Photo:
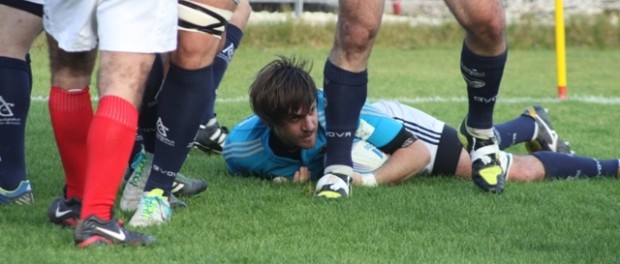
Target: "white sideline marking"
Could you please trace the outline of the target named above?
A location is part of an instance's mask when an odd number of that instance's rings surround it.
[[[567,99],[563,100],[553,97],[542,98],[530,97],[498,98],[498,102],[501,103],[515,104],[532,102],[551,103],[558,103],[566,101],[571,102],[580,102],[607,105],[620,105],[620,97],[611,97],[589,96],[572,95]],[[394,100],[406,103],[446,103],[465,102],[468,100],[463,97],[406,97],[384,98],[378,98],[370,97],[369,99],[371,102],[379,100]],[[217,98],[216,103],[247,103],[249,99],[246,97],[240,96],[242,97],[224,98]],[[48,96],[36,96],[31,98],[32,101],[37,102],[48,102]],[[98,97],[93,97],[93,101],[97,101]]]
[[[620,97],[610,97],[588,96],[572,96],[567,99],[563,100],[553,97],[542,98],[526,97],[502,98],[498,98],[498,103],[506,103],[513,104],[533,102],[552,103],[558,103],[566,101],[590,103],[608,105],[620,105]],[[452,97],[448,98],[440,97],[418,97],[414,98],[408,97],[401,97],[399,98],[391,98],[387,100],[394,100],[406,103],[434,103],[432,102],[441,103],[467,102],[467,99],[463,97]],[[371,101],[377,100],[372,98],[371,97]]]

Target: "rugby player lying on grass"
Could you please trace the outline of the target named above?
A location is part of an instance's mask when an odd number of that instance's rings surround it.
[[[322,177],[325,148],[325,119],[324,114],[325,102],[323,92],[317,89],[309,73],[308,62],[292,58],[280,57],[261,69],[249,89],[250,101],[254,114],[233,128],[224,146],[223,156],[232,175],[251,176],[282,181],[304,182]],[[471,179],[471,158],[466,148],[473,142],[459,142],[458,130],[419,110],[397,102],[380,101],[373,104],[364,104],[355,137],[371,144],[390,157],[374,172],[356,165],[352,184],[369,186],[398,183],[418,174],[443,175],[453,175]],[[520,156],[501,151],[502,169],[508,172],[506,179],[512,181],[530,181],[546,179],[562,179],[578,177],[618,176],[619,159],[604,160],[573,155],[567,144],[559,138],[551,125],[545,109],[539,106],[531,106],[516,118],[505,123],[494,125],[495,132],[500,141],[499,148],[504,149],[515,144],[525,143],[530,155]],[[354,160],[362,154],[353,152],[352,156]],[[496,182],[501,186],[503,182]]]

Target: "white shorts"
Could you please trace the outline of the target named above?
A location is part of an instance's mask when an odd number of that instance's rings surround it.
[[[460,154],[463,148],[458,141],[456,130],[450,126],[446,126],[444,122],[422,111],[400,103],[391,101],[380,101],[371,104],[383,113],[403,123],[405,129],[412,133],[427,146],[431,154],[431,161],[420,173],[436,175],[454,175]]]
[[[44,26],[46,31],[58,41],[60,49],[71,52],[88,51],[97,47],[101,50],[122,52],[157,53],[170,51],[176,49],[177,17],[177,0],[45,0],[44,11]]]

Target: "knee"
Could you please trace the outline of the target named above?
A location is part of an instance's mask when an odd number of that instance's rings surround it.
[[[214,58],[218,49],[220,42],[214,38],[205,34],[206,35],[195,36],[203,39],[191,39],[179,41],[177,48],[170,56],[171,62],[182,68],[193,70],[202,68],[212,64]],[[208,41],[204,39],[208,37]]]
[[[374,25],[370,23],[365,23],[345,22],[338,26],[336,38],[336,43],[342,50],[351,51],[357,53],[365,53],[369,52],[379,31],[379,25]]]
[[[505,23],[503,15],[498,14],[489,15],[473,17],[469,20],[463,23],[462,27],[463,26],[467,33],[469,38],[475,39],[483,43],[501,43],[504,41],[505,29]]]

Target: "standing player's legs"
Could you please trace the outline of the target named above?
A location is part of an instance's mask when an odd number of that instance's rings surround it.
[[[226,27],[225,38],[225,43],[223,48],[214,59],[213,66],[213,82],[214,88],[207,97],[206,109],[203,114],[193,145],[197,148],[209,154],[213,153],[217,154],[221,153],[223,144],[228,134],[228,129],[220,125],[216,118],[214,109],[218,86],[228,66],[241,39],[243,32],[237,27],[229,23]]]
[[[151,11],[158,13],[170,12],[162,24],[163,32],[146,31],[147,24],[137,24],[125,32],[113,31],[120,26],[113,18],[120,10],[114,5],[103,5],[98,7],[100,47],[101,53],[98,86],[101,99],[90,127],[87,142],[87,175],[84,191],[84,201],[81,216],[84,222],[76,228],[76,240],[79,246],[88,246],[94,243],[110,243],[109,239],[119,239],[114,237],[101,237],[97,230],[111,225],[111,211],[134,141],[137,128],[138,111],[147,77],[153,64],[155,53],[173,50],[176,43],[174,42],[176,14],[165,9],[174,8],[174,4],[161,2],[134,14],[139,18],[148,16]],[[136,233],[130,233],[121,243],[147,245],[155,241],[152,237]],[[144,46],[123,45],[119,42],[127,40],[126,34],[136,34],[140,32],[146,33]],[[129,2],[124,8],[135,7],[138,2]],[[107,228],[112,231],[120,226]],[[156,36],[162,34],[161,38]]]
[[[152,53],[137,53],[109,51],[101,50],[98,86],[101,98],[90,127],[87,138],[87,179],[84,192],[84,205],[81,216],[86,217],[92,214],[100,215],[104,218],[110,218],[110,209],[114,203],[117,190],[125,170],[126,162],[129,157],[132,148],[137,127],[137,108],[140,103],[144,83],[154,57]]]
[[[217,51],[221,49],[220,40],[226,24],[232,13],[236,4],[233,0],[225,1],[206,0],[194,1],[179,1],[179,19],[178,48],[170,54],[170,63],[168,73],[157,98],[157,118],[156,125],[157,137],[151,172],[144,189],[144,194],[137,206],[136,211],[128,225],[142,226],[162,223],[169,220],[171,212],[168,200],[171,195],[171,190],[176,176],[186,159],[199,126],[200,121],[205,110],[213,107],[206,104],[214,102],[207,97],[214,95],[213,70],[212,64]]]
[[[230,62],[242,39],[245,28],[252,10],[248,0],[240,0],[226,26],[225,33],[225,42],[223,48],[216,56],[213,63],[214,81],[214,94],[208,98],[214,101],[217,95],[217,90]],[[221,126],[217,120],[214,108],[215,102],[210,102],[206,104],[211,107],[204,112],[194,143],[194,146],[207,153],[214,153],[218,154],[222,152],[224,142],[228,135],[228,130],[225,126]]]
[[[166,59],[165,54],[157,54],[154,64],[148,76],[141,106],[139,110],[138,132],[125,174],[125,185],[123,190],[123,194],[119,203],[121,209],[127,211],[134,211],[143,193],[144,187],[150,174],[156,137],[157,101],[156,96],[160,89],[163,81],[165,69]],[[207,189],[207,182],[203,179],[196,179],[183,176],[180,174],[175,178],[170,203],[172,207],[186,207],[188,205],[177,199],[173,195],[193,196]]]
[[[25,1],[2,1],[0,3],[0,204],[14,203],[19,204],[30,204],[34,202],[30,183],[26,174],[25,151],[25,132],[27,116],[29,111],[32,82],[28,52],[35,39],[42,31],[42,4]]]
[[[83,39],[85,46],[73,52],[63,51],[59,46],[60,40],[67,49],[71,39],[65,38],[59,38],[63,31],[77,31],[81,29],[67,26],[68,24],[88,24],[82,20],[78,23],[74,23],[75,17],[68,16],[62,10],[62,1],[51,1],[46,1],[44,24],[47,35],[51,76],[51,86],[48,105],[52,127],[64,172],[64,185],[63,196],[53,201],[48,210],[48,217],[51,222],[57,224],[75,226],[81,214],[87,163],[85,157],[87,150],[86,144],[88,132],[93,116],[93,111],[89,87],[96,59],[96,51],[92,50],[96,44],[89,42],[94,41],[94,37]],[[92,6],[84,4],[75,7],[74,13],[89,13]],[[67,34],[73,36],[78,36],[73,34]]]
[[[88,132],[93,116],[93,110],[89,88],[91,74],[96,60],[96,52],[65,52],[60,49],[54,37],[47,35],[50,60],[50,67],[52,78],[51,88],[49,97],[48,106],[53,130],[65,175],[65,183],[64,198],[82,200],[84,191],[84,182],[86,175],[86,162],[84,158],[86,151],[86,144]]]
[[[140,112],[139,125],[139,133],[132,153],[132,157],[126,178],[129,184],[125,187],[120,204],[121,210],[134,211],[143,193],[144,187],[150,174],[156,137],[157,105],[156,95],[160,90],[165,70],[164,66],[169,63],[159,56],[149,76],[144,97],[146,101],[143,102]],[[226,41],[223,47],[214,59],[213,65],[214,85],[213,94],[207,96],[206,100],[210,100],[205,105],[206,109],[204,113],[196,136],[192,145],[208,153],[220,153],[223,143],[227,136],[228,131],[226,127],[220,125],[215,117],[214,106],[216,91],[232,57],[240,42],[243,35],[243,31],[247,23],[252,10],[247,0],[239,2],[228,23],[225,27],[224,33]],[[193,196],[205,190],[207,186],[206,180],[189,178],[178,173],[173,184],[170,200],[172,207],[178,206],[183,207],[187,206],[181,201],[173,196]],[[134,169],[139,169],[134,174]]]
[[[141,105],[139,109],[138,130],[125,174],[125,183],[119,205],[120,209],[126,211],[130,209],[134,210],[142,195],[144,187],[148,178],[151,168],[154,150],[156,133],[157,101],[156,96],[160,89],[164,79],[166,69],[165,68],[166,54],[157,54],[146,83]]]
[[[469,106],[467,115],[460,128],[461,140],[472,156],[473,181],[484,190],[491,192],[499,193],[503,190],[505,173],[501,168],[498,145],[493,134],[493,113],[507,56],[507,46],[504,33],[505,23],[503,6],[500,0],[481,0],[469,1],[445,0],[454,15],[466,32],[465,40],[462,47],[460,68],[467,85],[467,90]]]
[[[339,11],[334,43],[328,59],[325,64],[324,71],[324,89],[327,102],[325,111],[326,121],[327,151],[325,167],[325,174],[317,183],[315,197],[332,198],[348,197],[350,193],[350,177],[353,173],[351,155],[352,142],[358,125],[360,111],[366,99],[368,78],[367,67],[368,62],[374,42],[379,30],[383,12],[384,0],[352,0],[339,2]]]
[[[82,194],[83,200],[80,217],[75,232],[75,242],[80,247],[87,247],[94,244],[109,244],[113,243],[147,245],[155,241],[152,237],[126,230],[114,220],[111,214],[112,208],[134,140],[137,124],[137,108],[140,103],[147,75],[153,63],[155,53],[170,51],[176,47],[175,29],[176,21],[175,3],[167,1],[150,1],[145,5],[142,1],[130,0],[98,2],[89,2],[75,1],[70,3],[66,0],[51,0],[46,3],[46,11],[45,28],[51,36],[51,43],[59,46],[50,45],[53,77],[51,83],[62,87],[64,99],[76,93],[83,99],[83,91],[90,81],[90,74],[93,68],[97,44],[101,50],[98,83],[100,99],[95,115],[90,111],[90,120],[84,118],[79,125],[86,133],[78,140],[85,140],[81,156],[74,155],[71,163],[85,163],[84,170]],[[59,101],[60,108],[78,108],[71,102]],[[84,116],[88,115],[86,108],[81,108]],[[77,106],[83,107],[84,99]],[[96,23],[90,18],[97,17]],[[74,61],[66,60],[73,57]]]

